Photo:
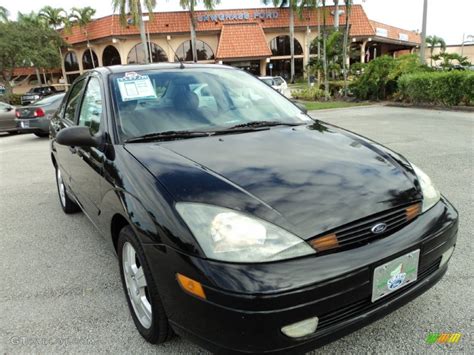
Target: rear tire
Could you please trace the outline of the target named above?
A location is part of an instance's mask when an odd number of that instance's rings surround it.
[[[60,204],[64,212],[64,213],[69,214],[75,213],[81,210],[79,207],[74,201],[69,198],[66,187],[63,181],[62,176],[60,169],[56,166],[56,178],[58,193]]]
[[[173,332],[170,326],[163,306],[159,294],[158,289],[146,260],[141,244],[130,226],[126,226],[120,231],[118,242],[117,251],[119,262],[120,273],[123,287],[131,315],[138,331],[145,340],[153,344],[163,343],[168,340],[173,336]]]

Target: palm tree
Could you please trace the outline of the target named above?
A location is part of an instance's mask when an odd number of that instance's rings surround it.
[[[79,28],[84,30],[85,38],[86,36],[87,45],[90,55],[93,66],[95,69],[95,63],[92,50],[90,46],[88,35],[87,26],[92,20],[92,18],[97,11],[89,6],[81,8],[73,7],[69,16],[69,18],[79,26]]]
[[[345,27],[343,43],[343,65],[344,87],[344,95],[346,98],[348,89],[347,75],[349,68],[347,67],[347,63],[349,59],[350,54],[348,50],[350,49],[349,46],[350,18],[352,7],[352,0],[344,0],[345,6]]]
[[[43,18],[49,26],[55,30],[63,26],[69,27],[69,17],[65,10],[61,8],[54,8],[50,6],[45,6],[39,11],[39,16]],[[60,59],[61,57],[61,65],[63,78],[65,81],[66,77],[64,63],[62,57],[61,44],[58,48]]]
[[[140,31],[140,35],[142,43],[142,48],[144,53],[145,63],[149,63],[150,61],[148,50],[146,34],[145,29],[145,25],[143,21],[142,0],[112,0],[112,4],[114,12],[119,10],[120,17],[120,21],[123,27],[127,25],[127,15],[131,16],[133,23],[138,25]],[[156,0],[143,0],[144,6],[147,10],[151,17],[153,13],[153,10],[156,6]]]
[[[58,29],[59,28],[65,24],[65,21],[68,16],[64,9],[60,8],[54,8],[50,6],[44,6],[39,12],[39,17],[41,17],[46,21],[48,25],[54,29]]]
[[[290,54],[291,58],[290,65],[290,82],[294,84],[295,78],[295,71],[294,48],[294,17],[295,19],[294,13],[298,8],[298,6],[303,6],[302,4],[300,5],[298,0],[272,0],[272,2],[275,7],[289,7],[289,12],[290,12],[289,16],[290,24],[289,22],[290,42]],[[266,6],[270,1],[270,0],[263,0],[263,2]],[[307,3],[304,0],[303,3]]]
[[[433,35],[431,36],[427,36],[425,41],[428,45],[430,48],[430,60],[431,60],[430,64],[432,67],[433,63],[433,56],[434,48],[439,45],[441,49],[441,52],[444,52],[446,49],[446,44],[443,38]]]
[[[327,38],[326,21],[327,17],[326,0],[302,0],[299,4],[300,9],[300,13],[306,8],[314,8],[317,10],[318,20],[318,61],[322,62],[323,66],[324,80],[325,98],[329,97],[328,65],[327,54]],[[323,25],[321,29],[320,20],[321,10],[323,15]],[[318,85],[319,81],[320,72],[318,67]],[[321,49],[322,51],[322,61],[321,58]],[[322,38],[322,47],[321,44],[321,36]]]
[[[183,9],[187,9],[189,12],[190,22],[191,44],[193,62],[197,62],[198,58],[197,54],[196,41],[196,20],[194,16],[195,8],[198,2],[197,0],[180,0],[180,5]],[[202,0],[203,3],[206,9],[211,10],[221,1],[219,0]]]
[[[2,6],[0,6],[0,22],[8,22],[9,11],[4,7]]]

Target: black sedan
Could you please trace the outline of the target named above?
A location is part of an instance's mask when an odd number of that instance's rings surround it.
[[[155,64],[144,66],[119,66],[92,70],[75,81],[51,123],[51,157],[56,173],[60,204],[66,213],[82,210],[117,252],[124,291],[135,325],[142,336],[151,343],[162,343],[177,333],[212,351],[227,353],[298,353],[315,348],[363,326],[387,314],[421,294],[438,282],[445,273],[456,242],[459,217],[454,207],[442,196],[425,173],[402,156],[368,139],[309,117],[304,111],[257,79],[242,71],[218,65]]]

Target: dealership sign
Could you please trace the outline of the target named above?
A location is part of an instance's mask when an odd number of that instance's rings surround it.
[[[208,15],[200,15],[196,17],[199,22],[215,22],[234,21],[239,20],[237,21],[256,19],[275,19],[279,17],[279,13],[275,11],[256,11],[251,14],[249,12],[229,13],[219,13]]]

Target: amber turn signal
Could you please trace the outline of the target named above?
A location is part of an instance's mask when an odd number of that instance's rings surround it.
[[[413,219],[419,215],[421,211],[421,203],[418,203],[405,208],[407,221],[409,221]]]
[[[336,234],[332,233],[318,238],[311,241],[310,242],[311,246],[318,251],[323,251],[332,249],[338,247],[339,245],[336,235]]]
[[[178,282],[184,291],[203,299],[207,299],[203,288],[201,284],[201,283],[198,282],[179,273],[176,274]]]

